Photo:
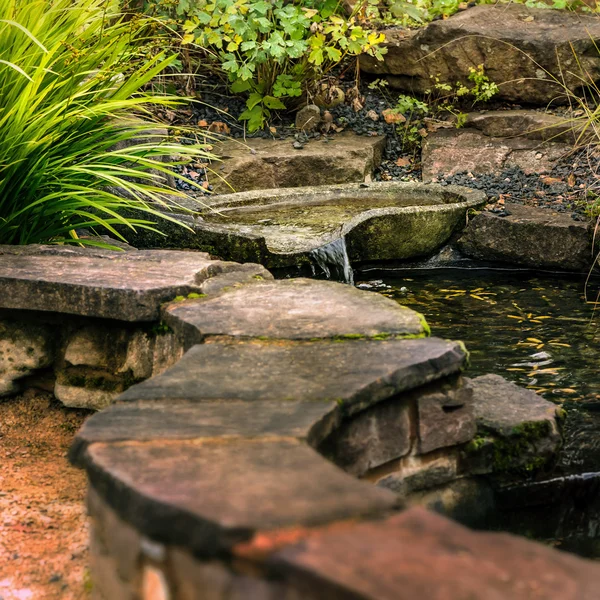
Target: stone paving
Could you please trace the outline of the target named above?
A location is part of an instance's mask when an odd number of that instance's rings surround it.
[[[92,529],[92,574],[98,600],[286,599],[365,598],[383,600],[425,598],[456,600],[502,598],[594,599],[600,580],[600,566],[505,534],[475,533],[420,508],[403,509],[413,490],[432,490],[454,481],[469,480],[470,446],[496,426],[496,435],[530,422],[546,423],[533,441],[526,435],[510,440],[519,447],[545,440],[547,447],[560,441],[560,422],[551,405],[529,391],[507,389],[503,380],[464,380],[467,353],[461,343],[431,338],[421,317],[376,294],[333,283],[307,280],[273,281],[261,266],[225,263],[195,252],[85,253],[40,248],[1,255],[0,280],[8,292],[0,302],[5,320],[26,315],[71,313],[104,318],[101,323],[155,320],[171,339],[172,364],[124,391],[111,406],[91,417],[76,436],[70,460],[86,469],[90,483],[89,506]],[[44,269],[49,301],[25,302]],[[486,404],[491,394],[503,401],[513,419],[507,426]],[[413,479],[405,490],[384,483],[392,477]],[[492,456],[482,468],[492,478],[498,474]],[[522,408],[511,412],[513,396]],[[75,297],[79,304],[65,307]]]

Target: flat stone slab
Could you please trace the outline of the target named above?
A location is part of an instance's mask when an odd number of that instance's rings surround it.
[[[550,141],[572,145],[577,139],[580,126],[575,122],[560,116],[535,110],[510,110],[486,111],[468,113],[465,124],[466,128],[473,128],[478,130],[486,136],[505,138],[520,137],[532,140]]]
[[[235,543],[250,539],[254,532],[286,527],[314,527],[338,520],[351,519],[378,513],[395,507],[398,501],[394,494],[348,476],[303,443],[280,438],[269,440],[242,440],[132,442],[117,444],[92,444],[86,452],[86,466],[91,485],[99,490],[120,516],[153,540],[176,545],[183,545],[204,555],[213,555],[228,549]]]
[[[385,146],[385,136],[372,137],[358,136],[352,133],[344,133],[319,140],[312,140],[299,150],[293,147],[293,139],[278,140],[257,138],[248,140],[243,144],[232,139],[216,145],[215,152],[222,160],[214,167],[219,177],[214,177],[211,181],[217,192],[225,193],[251,190],[362,182],[379,166]]]
[[[429,334],[429,328],[421,315],[381,295],[332,282],[298,278],[289,280],[259,281],[232,289],[211,297],[171,304],[164,309],[164,318],[167,324],[176,331],[182,332],[189,347],[208,336],[223,336],[299,340],[309,340],[319,338],[384,337],[421,337]]]
[[[457,372],[465,366],[466,352],[461,344],[433,338],[421,339],[373,341],[369,340],[297,342],[253,342],[211,343],[196,345],[188,351],[178,363],[163,373],[130,388],[120,396],[118,400],[185,400],[201,402],[211,400],[337,402],[345,413],[352,413],[400,393]]]
[[[447,19],[432,22],[427,27],[414,31],[400,28],[385,30],[387,51],[382,62],[363,54],[360,61],[362,70],[381,76],[387,75],[391,86],[414,93],[422,93],[431,88],[433,78],[440,82],[454,85],[458,81],[472,88],[469,69],[483,63],[487,77],[499,86],[499,93],[494,97],[512,102],[545,106],[550,102],[566,100],[565,92],[558,81],[575,93],[582,85],[582,73],[592,81],[600,79],[600,57],[596,49],[600,36],[600,21],[594,16],[568,11],[529,8],[519,4],[489,6],[481,5],[458,13]]]
[[[482,212],[472,219],[458,242],[461,252],[470,257],[484,260],[497,261],[537,268],[554,269],[573,271],[587,271],[593,262],[591,236],[588,223],[573,220],[569,215],[546,209],[508,203],[504,206],[510,215],[503,217],[487,212]]]
[[[195,222],[186,221],[193,229],[193,234],[184,230],[169,232],[168,240],[158,240],[144,233],[134,238],[136,245],[175,244],[209,252],[224,259],[242,262],[258,262],[270,268],[310,265],[325,272],[348,269],[350,262],[402,259],[429,255],[446,241],[457,227],[463,226],[468,209],[485,204],[486,198],[483,192],[459,186],[444,186],[414,182],[375,182],[367,184],[323,185],[298,188],[260,190],[211,197],[205,200],[209,205]]]
[[[570,150],[570,146],[558,143],[547,143],[522,137],[514,138],[502,138],[490,137],[474,129],[443,129],[429,135],[424,141],[422,155],[423,181],[430,181],[440,177],[449,177],[458,173],[489,174],[499,174],[506,169],[517,167],[527,174],[550,172],[558,160]]]
[[[322,403],[300,401],[282,402],[258,400],[254,402],[229,400],[200,402],[186,401],[165,401],[131,402],[116,404],[88,418],[78,432],[68,454],[72,463],[81,467],[85,465],[85,452],[90,444],[129,441],[186,440],[251,438],[279,436],[318,443],[334,425],[336,420],[333,414],[337,406],[334,402]]]
[[[273,572],[296,582],[309,598],[357,598],[373,600],[488,600],[492,599],[531,600],[596,600],[600,583],[600,565],[509,534],[475,532],[422,508],[413,508],[387,519],[319,532],[273,554],[270,560]]]
[[[159,320],[161,304],[177,296],[202,291],[201,284],[214,275],[236,270],[240,265],[213,260],[206,253],[175,251],[134,251],[128,252],[94,251],[90,252],[73,249],[59,249],[44,247],[4,247],[0,248],[0,308],[38,310],[130,321]]]

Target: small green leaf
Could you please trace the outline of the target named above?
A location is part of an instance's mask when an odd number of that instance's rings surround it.
[[[266,107],[270,109],[284,109],[286,108],[283,102],[277,98],[270,96],[266,96],[263,98],[263,102]]]

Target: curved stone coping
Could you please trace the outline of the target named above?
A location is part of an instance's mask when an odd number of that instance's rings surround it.
[[[130,388],[118,398],[123,401],[140,400],[188,400],[198,402],[208,400],[255,400],[337,402],[345,414],[351,414],[399,393],[425,384],[458,372],[465,366],[467,354],[462,344],[433,338],[402,340],[371,340],[295,342],[242,341],[208,343],[194,346],[172,367],[163,373]]]
[[[466,360],[466,354],[461,344],[430,338],[422,340],[365,341],[361,340],[341,343],[328,341],[310,342],[261,342],[213,343],[194,346],[178,363],[162,374],[133,387],[119,397],[119,403],[88,419],[78,433],[70,454],[71,460],[81,466],[85,465],[85,451],[89,445],[98,442],[145,441],[160,439],[173,439],[281,436],[299,438],[317,446],[345,415],[353,414],[405,391],[443,378],[462,369]]]
[[[178,251],[150,251],[146,250],[122,252],[102,250],[85,251],[67,247],[45,246],[1,246],[0,251],[0,308],[35,310],[130,321],[151,321],[160,319],[160,305],[177,296],[203,292],[202,284],[215,275],[239,270],[241,265],[211,259],[207,253]],[[252,272],[264,278],[273,277],[259,265],[251,265]]]
[[[399,505],[397,495],[349,476],[302,442],[318,445],[339,423],[342,418],[403,392],[461,371],[467,356],[461,344],[431,338],[427,339],[375,341],[369,340],[298,342],[215,342],[193,346],[178,363],[162,374],[133,387],[119,397],[120,403],[90,418],[78,434],[70,455],[73,462],[86,468],[92,485],[124,519],[149,537],[171,544],[183,545],[202,555],[213,555],[251,538],[254,532],[294,526],[314,527],[336,521],[383,514]]]
[[[413,508],[385,519],[307,533],[297,542],[277,549],[275,539],[271,543],[272,552],[265,558],[273,573],[292,580],[305,595],[300,597],[312,600],[348,599],[397,600],[532,600],[592,600],[598,597],[600,570],[597,563],[574,556],[507,534],[475,532],[421,508]],[[246,556],[255,556],[270,542],[267,537],[239,552]]]
[[[91,445],[86,452],[86,467],[90,483],[123,519],[151,538],[164,543],[185,546],[197,555],[212,556],[231,549],[236,544],[250,539],[255,532],[294,526],[316,527],[335,521],[381,514],[398,506],[399,501],[396,495],[345,474],[306,445],[289,438],[274,438],[224,440],[220,439],[175,441],[129,442]]]
[[[223,336],[296,340],[308,340],[317,338],[402,337],[422,337],[429,334],[429,329],[424,319],[420,314],[401,306],[396,302],[379,294],[367,293],[350,286],[341,286],[332,282],[297,278],[288,280],[270,281],[254,280],[252,284],[226,289],[219,294],[200,299],[169,304],[163,311],[163,319],[173,330],[182,332],[188,346],[201,341],[208,336]]]
[[[376,182],[369,184],[351,184],[253,191],[213,197],[208,199],[209,208],[203,211],[194,225],[197,247],[203,250],[214,245],[225,249],[225,257],[236,260],[267,253],[260,261],[273,266],[295,263],[299,257],[345,237],[357,245],[368,232],[373,247],[368,256],[360,256],[367,251],[363,248],[350,258],[354,260],[369,260],[394,258],[399,259],[425,254],[432,251],[447,239],[468,209],[482,205],[487,200],[482,192],[458,186],[400,182]],[[428,237],[427,242],[413,240],[415,227]],[[384,252],[380,247],[381,243],[387,247]],[[387,239],[393,230],[393,240]]]

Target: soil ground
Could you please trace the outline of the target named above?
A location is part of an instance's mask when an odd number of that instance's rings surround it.
[[[87,569],[87,527],[85,515],[85,474],[67,463],[66,453],[75,433],[87,415],[87,411],[66,409],[50,396],[38,393],[0,401],[0,600],[88,600],[90,587]]]

